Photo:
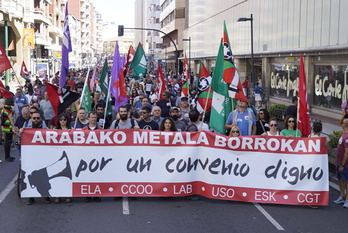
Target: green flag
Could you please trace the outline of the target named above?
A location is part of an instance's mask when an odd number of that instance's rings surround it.
[[[106,116],[111,114],[112,112],[112,108],[110,100],[109,88],[110,82],[110,77],[108,71],[108,65],[107,60],[106,58],[104,64],[100,77],[99,85],[101,90],[102,96],[101,94],[102,98],[106,101]]]
[[[212,77],[212,82],[211,87],[213,90],[213,95],[211,115],[210,127],[221,134],[225,135],[226,130],[225,127],[225,123],[227,119],[228,115],[231,111],[231,101],[228,94],[228,84],[223,80],[224,66],[224,56],[223,45],[221,41],[218,53],[215,66]]]
[[[81,103],[80,108],[85,108],[87,112],[87,113],[91,112],[92,109],[91,104],[91,94],[89,89],[89,85],[88,87],[87,83],[86,81],[82,92]],[[87,81],[87,78],[86,79]]]
[[[108,92],[110,79],[108,73],[108,66],[107,59],[105,59],[104,65],[100,76],[99,83],[100,88],[102,93],[107,94]],[[104,95],[106,96],[103,96],[104,100],[107,100],[104,98],[108,95]]]
[[[137,47],[134,57],[130,66],[130,70],[132,70],[133,71],[131,76],[132,78],[139,79],[145,77],[145,75],[147,71],[147,66],[145,54],[141,44],[140,42],[139,45]]]

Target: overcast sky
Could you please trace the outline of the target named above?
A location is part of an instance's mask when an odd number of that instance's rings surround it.
[[[101,13],[104,22],[105,21],[112,21],[116,23],[116,25],[125,25],[128,27],[134,27],[134,0],[93,0],[93,2],[97,11]]]

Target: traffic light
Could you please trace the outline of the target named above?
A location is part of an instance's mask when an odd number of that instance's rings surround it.
[[[124,25],[118,25],[118,37],[120,37],[124,35]]]

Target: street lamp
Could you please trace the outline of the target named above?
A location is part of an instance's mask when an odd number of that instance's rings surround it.
[[[252,15],[251,13],[250,18],[240,18],[239,17],[238,22],[242,22],[249,21],[251,22],[251,75],[250,73],[251,79],[250,86],[249,97],[251,100],[251,104],[254,105],[254,96],[253,98],[254,90],[255,79],[254,72],[254,61],[253,44],[253,13]]]
[[[187,77],[185,78],[190,80],[189,83],[192,84],[191,81],[191,37],[187,38],[189,39],[183,39],[183,41],[189,41],[189,60],[188,69],[189,77]]]

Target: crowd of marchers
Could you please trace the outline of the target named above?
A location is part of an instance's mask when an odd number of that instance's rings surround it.
[[[61,130],[68,130],[133,129],[172,131],[214,131],[209,126],[210,121],[215,121],[209,117],[209,112],[201,112],[197,110],[196,105],[199,79],[197,74],[188,78],[190,86],[187,96],[183,95],[182,90],[185,80],[184,76],[175,77],[175,73],[169,70],[165,75],[166,79],[166,90],[162,92],[160,98],[156,92],[156,72],[149,72],[143,79],[137,79],[125,76],[125,86],[129,102],[108,113],[106,112],[108,98],[101,93],[97,78],[91,93],[91,106],[92,111],[88,112],[81,106],[81,99],[77,100],[60,114],[56,115],[48,97],[46,89],[47,82],[59,86],[59,74],[57,74],[48,81],[48,77],[41,78],[37,77],[31,79],[27,78],[24,85],[17,88],[13,98],[4,98],[0,100],[2,134],[6,161],[11,162],[16,159],[12,155],[15,145],[20,145],[20,135],[24,128],[47,128]],[[297,97],[293,97],[291,104],[286,109],[283,115],[284,129],[278,129],[278,120],[274,117],[264,108],[257,109],[251,108],[247,102],[237,100],[236,108],[229,113],[226,122],[222,122],[226,129],[226,135],[231,137],[252,135],[271,136],[302,137],[301,131],[297,129]],[[82,93],[88,70],[71,70],[66,79],[65,88],[71,91]],[[339,171],[338,178],[342,183],[341,197],[335,203],[343,203],[348,207],[348,202],[344,203],[346,197],[346,183],[348,176],[342,177],[343,171]],[[312,127],[312,133],[309,137],[321,137],[322,126],[321,122],[315,122]],[[342,155],[337,163],[343,163],[348,175],[348,157]],[[33,204],[36,199],[30,198],[27,204]],[[51,203],[51,198],[45,197],[45,203]],[[114,98],[110,96],[111,106],[114,106]],[[54,202],[60,202],[61,198],[57,197]],[[93,198],[98,202],[101,198]],[[92,198],[86,198],[88,203]],[[70,203],[71,198],[65,200]]]

